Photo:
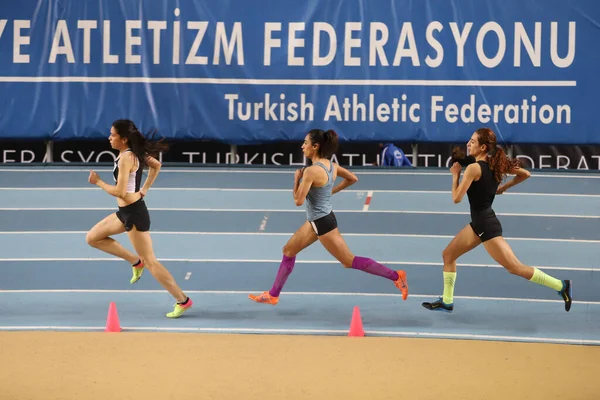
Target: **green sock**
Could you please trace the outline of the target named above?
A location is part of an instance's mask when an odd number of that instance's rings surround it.
[[[555,290],[559,292],[563,289],[563,282],[551,276],[546,274],[540,270],[534,267],[534,272],[532,277],[530,281],[538,284],[546,286]]]
[[[456,278],[456,272],[447,272],[443,271],[444,282],[443,301],[445,304],[449,304],[453,303],[453,297]]]

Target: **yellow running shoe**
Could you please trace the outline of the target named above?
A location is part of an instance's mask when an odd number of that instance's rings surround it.
[[[143,273],[144,269],[144,263],[140,261],[139,265],[133,266],[132,267],[132,277],[129,284],[133,284],[137,282],[141,277]]]
[[[188,296],[186,303],[184,304],[180,303],[176,303],[173,311],[169,313],[166,314],[166,317],[171,318],[178,318],[187,310],[192,307],[193,303],[192,301]]]

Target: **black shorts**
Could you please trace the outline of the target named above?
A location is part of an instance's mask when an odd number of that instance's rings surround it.
[[[149,231],[151,223],[149,213],[143,198],[141,198],[137,201],[124,207],[119,207],[119,211],[115,212],[118,218],[125,226],[126,231],[130,231],[135,224],[137,230],[142,232]]]
[[[470,225],[474,231],[480,238],[482,242],[489,240],[496,237],[502,236],[502,227],[493,210],[490,208],[485,210],[471,212],[472,221],[471,221]]]
[[[309,221],[315,232],[317,236],[323,235],[337,228],[338,226],[336,218],[333,211],[325,216],[313,221]]]

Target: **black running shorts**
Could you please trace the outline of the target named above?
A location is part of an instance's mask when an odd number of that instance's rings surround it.
[[[116,214],[119,219],[125,226],[126,231],[130,231],[135,226],[137,230],[142,232],[149,231],[151,223],[149,213],[143,198],[140,198],[139,200],[129,205],[122,207],[120,207]]]
[[[472,220],[470,225],[474,231],[480,238],[482,242],[492,239],[496,237],[502,236],[502,227],[492,208],[489,208],[481,211],[472,211],[471,214]]]
[[[333,211],[325,216],[313,221],[309,221],[311,225],[317,236],[321,236],[337,228],[338,226],[336,218]]]

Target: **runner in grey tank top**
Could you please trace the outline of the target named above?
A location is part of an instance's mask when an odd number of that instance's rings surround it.
[[[331,158],[337,150],[338,144],[337,134],[332,130],[325,131],[318,129],[313,129],[306,135],[302,148],[305,157],[312,161],[312,165],[295,172],[293,195],[296,206],[302,206],[306,200],[306,210],[307,220],[286,243],[283,250],[283,258],[274,283],[271,290],[258,295],[250,294],[249,298],[255,302],[276,305],[279,300],[280,293],[288,277],[294,268],[296,255],[301,251],[319,240],[325,249],[337,259],[344,267],[356,269],[391,280],[402,293],[403,301],[408,297],[408,288],[405,271],[400,270],[394,271],[378,263],[371,258],[356,256],[349,250],[338,228],[336,217],[332,209],[331,196],[336,193],[357,182],[358,178],[351,172],[332,162]],[[337,176],[343,177],[343,181],[334,187]]]
[[[326,216],[332,212],[331,196],[334,183],[333,172],[333,164],[330,160],[330,165],[328,169],[322,162],[318,162],[314,165],[322,168],[327,173],[327,183],[321,187],[311,186],[306,198],[306,212],[308,221],[314,221]]]

